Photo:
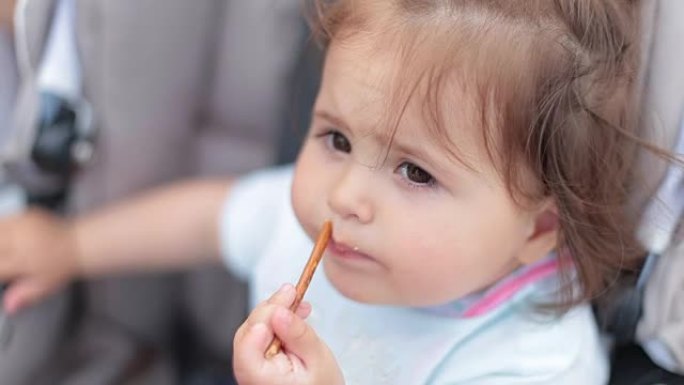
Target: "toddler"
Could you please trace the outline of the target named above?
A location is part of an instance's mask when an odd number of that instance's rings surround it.
[[[323,77],[310,128],[296,165],[259,172],[235,181],[198,181],[175,185],[87,216],[64,222],[36,210],[0,223],[0,278],[11,281],[3,305],[13,312],[53,291],[76,276],[93,276],[124,271],[169,268],[222,259],[231,270],[250,282],[254,308],[234,339],[234,371],[240,384],[606,384],[609,368],[588,301],[600,295],[619,269],[637,262],[642,253],[633,235],[638,213],[627,205],[630,189],[638,182],[632,172],[637,150],[648,145],[640,139],[635,88],[638,69],[638,0],[323,0],[313,3],[315,30],[327,47]],[[319,228],[329,218],[333,224],[333,235],[303,304],[294,312],[287,310],[294,298],[293,283],[303,268]],[[284,343],[282,352],[265,359],[264,352],[275,335]]]

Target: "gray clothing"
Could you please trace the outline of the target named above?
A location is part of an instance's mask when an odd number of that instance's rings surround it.
[[[69,203],[71,213],[82,213],[149,188],[181,178],[199,175],[229,175],[269,164],[274,160],[276,132],[281,129],[286,88],[304,32],[298,1],[149,0],[77,0],[77,41],[83,73],[83,94],[93,107],[97,138],[94,160],[75,179]],[[209,360],[204,365],[217,366],[229,371],[233,332],[245,315],[245,286],[218,267],[201,267],[186,273],[104,279],[85,283],[78,323],[71,322],[70,294],[64,293],[20,316],[15,323],[15,337],[10,346],[0,352],[0,383],[23,384],[178,384],[177,356],[196,354]],[[22,80],[14,144],[10,152],[15,162],[26,160],[37,110],[36,68],[39,63],[54,0],[19,1],[18,10],[21,21],[17,26]],[[179,351],[176,335],[179,322],[185,325],[198,349],[191,353]]]

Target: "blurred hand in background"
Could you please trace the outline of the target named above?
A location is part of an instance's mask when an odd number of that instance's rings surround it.
[[[8,26],[12,29],[13,19],[13,13],[15,4],[15,0],[0,0],[0,26]]]

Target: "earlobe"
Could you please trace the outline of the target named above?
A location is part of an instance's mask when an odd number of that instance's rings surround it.
[[[559,228],[559,221],[556,207],[552,204],[549,204],[534,216],[534,223],[533,230],[518,253],[518,261],[524,265],[529,265],[543,258],[557,247]]]

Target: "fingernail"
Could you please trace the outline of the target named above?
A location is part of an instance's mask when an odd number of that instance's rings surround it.
[[[293,286],[291,284],[287,283],[286,283],[282,285],[278,291],[281,293],[288,293],[288,292],[293,290]]]
[[[310,302],[306,301],[304,301],[300,303],[299,308],[300,309],[304,311],[310,311],[312,310],[312,306]]]

